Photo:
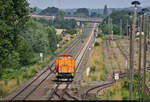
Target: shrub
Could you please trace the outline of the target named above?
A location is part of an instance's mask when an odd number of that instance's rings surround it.
[[[94,46],[98,46],[101,45],[97,42],[95,42]]]
[[[8,84],[8,79],[5,79],[4,82],[5,86],[9,85]]]
[[[95,72],[96,68],[97,67],[93,66],[91,68],[91,72]]]
[[[103,74],[101,73],[100,77],[102,81],[105,81],[107,79],[105,75],[104,76],[104,72]]]
[[[96,76],[93,76],[91,77],[92,81],[96,81]]]
[[[125,80],[123,84],[123,88],[128,89],[129,89],[129,81],[127,80]]]
[[[4,94],[3,93],[3,88],[4,87],[0,86],[0,95]]]
[[[28,73],[26,71],[23,75],[23,78],[28,79]]]
[[[97,37],[98,38],[102,38],[102,34],[98,34]]]
[[[122,94],[121,92],[123,100],[127,100],[129,96],[128,93],[128,91],[126,90],[122,90]]]
[[[31,72],[34,76],[37,72],[37,70],[36,69],[32,69]]]
[[[20,85],[20,81],[18,76],[16,79],[18,87]]]

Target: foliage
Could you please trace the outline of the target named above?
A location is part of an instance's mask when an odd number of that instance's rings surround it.
[[[119,29],[120,25],[120,20],[122,20],[122,28],[123,32],[121,33],[125,34],[127,30],[125,29],[127,29],[126,24],[127,24],[127,20],[129,20],[129,15],[127,14],[131,11],[124,10],[120,10],[122,11],[113,11],[109,16],[109,17],[107,16],[103,21],[102,25],[100,25],[102,29],[103,26],[104,27],[106,28],[104,29],[103,30],[105,34],[107,33],[108,34],[107,28],[106,27],[109,26],[110,26],[108,23],[108,18],[111,17],[112,18],[112,22],[113,26],[114,34],[120,34],[117,32],[120,32],[120,27]],[[108,25],[106,26],[107,23]]]
[[[77,34],[77,30],[75,29],[67,29],[66,33],[68,33],[72,35],[75,34]]]
[[[40,18],[41,19],[32,19],[35,21],[39,21],[37,22],[43,23],[49,26],[54,26],[55,28],[64,29],[75,29],[76,27],[76,21],[74,20],[64,20],[64,14],[61,12],[60,12],[56,15],[56,19],[54,21]]]
[[[27,41],[29,41],[29,43],[30,43],[32,47],[34,52],[37,53],[43,52],[47,52],[48,48],[47,49],[48,45],[48,41],[47,36],[48,38],[48,33],[46,29],[46,28],[47,27],[42,24],[34,21],[30,21],[27,23],[27,27],[25,32],[22,32],[22,34]]]
[[[89,16],[89,12],[88,9],[84,8],[80,8],[76,10],[75,15],[81,16],[79,15],[84,16]]]
[[[57,35],[57,43],[63,39],[63,36],[61,35]]]
[[[101,28],[103,33],[105,34],[109,34],[112,33],[112,31],[111,33],[108,29],[110,28],[110,25],[108,24],[104,24],[99,27]],[[118,25],[114,24],[111,26],[113,26],[113,34],[116,35],[120,34],[120,27]]]
[[[103,15],[99,14],[95,13],[97,12],[91,12],[90,18],[91,17],[96,18],[97,17],[101,17]]]
[[[96,67],[94,66],[92,66],[91,69],[91,73],[96,71]]]
[[[19,52],[20,64],[24,66],[30,64],[32,62],[33,54],[32,45],[31,47],[30,43],[21,36],[19,36],[18,41],[19,43],[20,41],[19,45],[18,43],[17,52]]]
[[[56,32],[54,27],[49,27],[47,28],[48,34],[49,47],[52,53],[54,53],[54,52],[57,48],[57,39]]]
[[[95,42],[94,46],[98,46],[101,45],[97,42]]]
[[[55,7],[49,7],[43,10],[38,14],[42,15],[53,16],[56,16],[59,11],[59,9]]]
[[[98,34],[97,37],[98,38],[102,38],[104,36],[102,34]]]
[[[121,92],[121,93],[123,100],[127,100],[129,97],[129,96],[128,92],[129,94],[128,90],[124,90],[124,88]]]
[[[103,14],[105,18],[108,14],[107,4],[106,6],[105,4]]]
[[[0,3],[1,7],[0,5],[0,71],[2,67],[3,68],[17,68],[19,65],[20,58],[19,57],[20,53],[18,51],[17,53],[17,48],[20,42],[18,42],[18,37],[20,33],[20,31],[23,31],[25,27],[26,23],[28,20],[29,19],[27,5],[28,7],[28,4],[26,0],[6,0],[8,1],[1,0]]]

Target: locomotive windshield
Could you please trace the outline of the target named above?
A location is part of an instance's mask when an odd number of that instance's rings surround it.
[[[58,60],[62,60],[63,59],[62,55],[61,57],[58,57]]]
[[[70,60],[72,60],[72,57],[70,56],[66,57]]]

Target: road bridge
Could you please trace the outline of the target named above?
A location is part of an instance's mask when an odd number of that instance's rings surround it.
[[[98,23],[102,22],[102,18],[96,18],[82,17],[64,17],[65,20],[71,20],[72,19],[78,22],[87,22]],[[33,18],[41,18],[51,20],[53,20],[57,17],[53,16],[49,16],[37,15],[36,15],[29,15]]]

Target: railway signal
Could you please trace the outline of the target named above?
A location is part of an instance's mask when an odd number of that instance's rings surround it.
[[[140,3],[139,1],[134,1],[130,4],[134,5],[134,14],[133,27],[132,26],[133,29],[129,32],[133,32],[132,33],[130,36],[130,81],[129,94],[129,98],[131,101],[132,97],[133,85],[133,75],[134,61],[134,48],[135,34],[136,22],[137,10],[137,6],[141,4]]]
[[[40,56],[42,62],[43,60],[43,53],[40,53]]]
[[[114,78],[116,81],[119,80],[119,73],[115,73],[114,76]]]

